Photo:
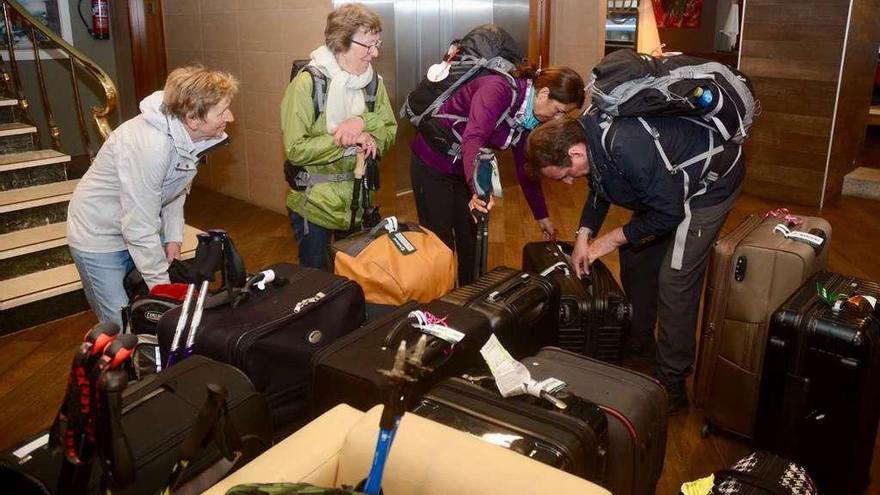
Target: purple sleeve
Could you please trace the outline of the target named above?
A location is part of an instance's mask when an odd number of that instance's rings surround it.
[[[468,120],[462,136],[462,151],[461,155],[463,171],[470,190],[474,193],[475,189],[473,181],[475,160],[479,153],[479,148],[487,146],[495,129],[495,125],[499,118],[510,105],[513,91],[502,78],[485,78],[485,82],[474,93],[471,99]]]
[[[523,134],[513,150],[514,161],[518,180],[522,191],[535,219],[540,220],[549,216],[540,181],[532,181],[528,176],[525,169],[526,161],[526,150],[527,134]]]

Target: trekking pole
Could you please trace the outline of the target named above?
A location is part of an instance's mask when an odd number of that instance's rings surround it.
[[[106,371],[118,369],[129,359],[137,344],[137,337],[133,334],[125,334],[119,336],[106,346],[102,354],[95,360],[90,360],[93,365],[89,367],[84,377],[77,377],[82,382],[86,382],[88,389],[87,395],[79,397],[82,405],[89,405],[83,415],[84,424],[79,439],[71,438],[76,443],[67,447],[76,449],[78,462],[74,464],[70,484],[63,489],[59,487],[59,493],[71,493],[76,494],[87,493],[92,471],[91,464],[97,449],[96,445],[100,434],[101,419],[100,408],[101,399],[98,389],[99,378]],[[59,478],[59,484],[64,482]]]
[[[356,215],[358,210],[360,199],[363,180],[366,169],[366,156],[365,151],[361,148],[359,146],[356,155],[356,163],[354,171],[354,178],[351,203],[350,230],[354,230],[356,221]]]
[[[415,377],[408,375],[406,369],[408,364],[421,371],[421,364],[427,343],[427,336],[423,335],[418,342],[412,356],[408,359],[406,355],[406,343],[402,340],[396,354],[392,370],[379,370],[387,379],[390,386],[380,421],[380,430],[374,457],[369,474],[364,484],[363,491],[370,495],[379,495],[381,491],[381,483],[387,458],[402,417],[405,411],[406,396],[405,391],[406,385],[418,381]]]
[[[209,280],[204,280],[201,284],[199,295],[196,304],[187,338],[186,345],[181,355],[179,355],[179,360],[181,360],[191,356],[194,350],[194,346],[197,332],[200,324],[203,312],[205,300],[207,296],[209,285]]]
[[[487,206],[494,191],[495,195],[501,197],[501,191],[500,184],[496,184],[497,176],[497,162],[492,151],[482,148],[476,159],[474,178],[474,184],[478,196]],[[470,212],[477,218],[476,249],[473,271],[473,277],[475,281],[486,272],[488,257],[488,238],[489,212],[484,213],[475,209]]]
[[[198,233],[197,238],[196,259],[199,265],[194,266],[193,276],[197,278],[207,279],[209,273],[212,274],[216,264],[213,241],[214,237],[209,233]],[[195,290],[195,281],[188,283],[187,291],[182,304],[180,316],[179,316],[166,362],[166,369],[178,361],[178,352],[189,315],[190,308]],[[213,265],[209,269],[201,266],[202,263]]]

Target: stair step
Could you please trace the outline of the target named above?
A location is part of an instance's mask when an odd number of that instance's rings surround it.
[[[859,167],[846,175],[844,179],[842,194],[846,196],[852,196],[880,200],[880,169],[864,167]]]
[[[36,133],[36,127],[26,124],[18,122],[14,122],[12,123],[6,123],[0,124],[0,137],[4,137]]]
[[[66,245],[66,221],[17,231],[0,235],[0,260],[37,252],[48,249]]]
[[[14,106],[19,104],[17,99],[5,98],[0,98],[0,107],[10,106]]]
[[[70,180],[54,183],[0,192],[0,213],[4,213],[51,204],[70,201],[69,200],[79,180]]]
[[[65,163],[70,161],[70,156],[52,149],[42,149],[15,153],[11,153],[0,155],[0,173],[15,170],[59,163]]]
[[[0,281],[0,311],[2,311],[81,289],[82,285],[74,263],[61,266],[5,280]],[[194,256],[197,243],[196,235],[202,231],[186,225],[184,232],[184,241],[181,251],[181,258],[186,259]]]

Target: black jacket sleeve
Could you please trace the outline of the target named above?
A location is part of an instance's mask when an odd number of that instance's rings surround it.
[[[609,202],[599,197],[591,187],[586,201],[583,207],[579,226],[589,228],[594,235],[598,234],[607,214],[610,204]]]

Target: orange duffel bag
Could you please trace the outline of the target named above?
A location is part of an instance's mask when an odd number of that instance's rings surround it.
[[[431,231],[414,223],[399,223],[395,216],[384,219],[371,230],[356,234],[334,243],[329,250],[335,274],[350,278],[362,286],[368,303],[399,305],[411,300],[425,303],[449,293],[454,287],[456,279],[456,264],[452,251]]]

